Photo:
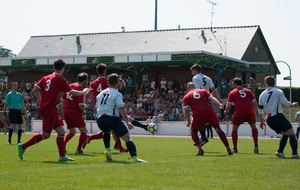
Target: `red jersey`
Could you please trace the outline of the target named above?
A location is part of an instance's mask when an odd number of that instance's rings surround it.
[[[205,115],[216,114],[215,110],[213,108],[210,103],[209,98],[211,95],[207,90],[201,89],[195,89],[190,91],[184,96],[183,101],[183,108],[188,107],[190,107],[193,113],[193,115]]]
[[[253,94],[249,89],[239,86],[230,92],[228,98],[228,104],[235,104],[235,113],[254,113],[254,110],[252,105],[252,101],[256,100]]]
[[[82,112],[81,111],[79,105],[85,105],[85,95],[77,96],[73,96],[70,94],[64,93],[62,97],[63,100],[65,100],[63,109],[70,109],[78,111]],[[69,85],[73,90],[76,90],[81,91],[85,89],[80,85],[81,84],[76,83],[73,83]]]
[[[92,89],[93,89],[93,97],[94,95],[93,100],[94,98],[96,103],[96,99],[97,95],[105,89],[108,88],[108,79],[104,77],[99,77],[91,83],[89,88]]]
[[[64,78],[56,73],[52,73],[52,74],[46,76],[41,79],[40,81],[35,84],[41,91],[41,99],[42,97],[40,104],[39,114],[41,114],[45,111],[50,111],[51,113],[51,110],[56,109],[56,104],[57,106],[59,96],[58,96],[60,92],[69,92],[72,90]]]

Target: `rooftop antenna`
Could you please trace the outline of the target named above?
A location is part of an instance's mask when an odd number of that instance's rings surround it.
[[[214,11],[214,6],[217,5],[217,4],[209,0],[207,0],[208,2],[212,4],[211,18],[211,32],[212,30],[213,17]]]

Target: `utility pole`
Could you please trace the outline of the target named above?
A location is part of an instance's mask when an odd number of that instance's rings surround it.
[[[157,0],[155,0],[155,23],[154,30],[157,30]]]

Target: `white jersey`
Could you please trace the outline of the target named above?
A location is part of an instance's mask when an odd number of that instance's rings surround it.
[[[269,87],[264,91],[262,92],[259,98],[259,107],[258,112],[259,114],[263,113],[263,109],[265,110],[266,116],[268,118],[282,112],[282,108],[280,103],[282,103],[286,107],[291,105],[291,104],[286,98],[282,90],[273,87]]]
[[[213,83],[210,77],[207,76],[200,73],[198,74],[197,74],[192,78],[192,82],[194,83],[196,88],[199,89],[204,89],[208,91],[212,88],[214,87]]]
[[[119,116],[119,107],[124,107],[124,104],[122,95],[119,91],[114,88],[109,87],[101,92],[96,98],[97,98],[96,104],[97,110],[97,118],[98,118],[104,115],[112,116],[117,115],[115,116]]]

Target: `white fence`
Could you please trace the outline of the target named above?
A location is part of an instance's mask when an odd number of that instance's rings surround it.
[[[158,125],[158,130],[156,134],[157,135],[176,135],[181,136],[179,135],[188,136],[189,134],[189,129],[190,128],[186,127],[186,122],[160,122]],[[266,136],[270,137],[274,137],[281,136],[277,134],[267,126],[264,130],[260,129],[259,124],[260,123],[257,123],[258,135],[261,137]],[[87,119],[86,124],[88,131],[89,134],[94,134],[100,131],[98,127],[96,122],[92,120],[88,120]],[[248,124],[244,124],[239,127],[238,134],[240,136],[245,136],[249,137],[252,136],[251,129],[249,125]],[[35,120],[33,121],[32,122],[31,131],[35,133],[38,133],[42,131],[42,120]],[[135,126],[134,130],[130,130],[130,134],[143,135],[149,135],[152,134],[148,132],[141,128]],[[232,124],[221,124],[220,126],[227,136],[231,136]],[[297,124],[293,124],[294,131],[297,127]],[[215,136],[217,136],[216,132],[213,129],[214,135]],[[65,123],[64,127],[67,132],[66,124]],[[77,128],[77,133],[79,133],[79,131]]]

